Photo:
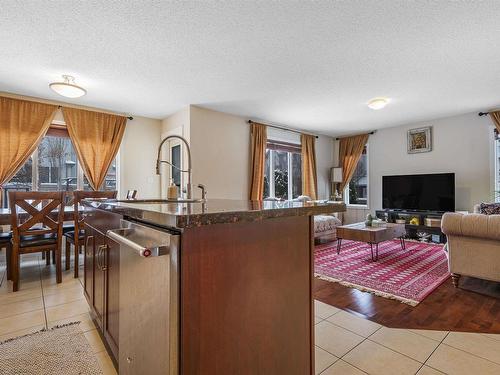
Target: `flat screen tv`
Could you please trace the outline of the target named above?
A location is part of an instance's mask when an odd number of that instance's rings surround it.
[[[397,175],[391,176],[383,176],[382,188],[383,202],[383,209],[389,209],[428,211],[438,211],[442,212],[451,211],[455,211],[455,173],[441,173],[439,174]]]

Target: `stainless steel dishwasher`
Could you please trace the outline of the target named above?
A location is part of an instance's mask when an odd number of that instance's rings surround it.
[[[119,375],[133,375],[162,374],[177,375],[179,370],[178,358],[179,352],[179,272],[178,267],[180,236],[173,232],[169,232],[132,222],[122,220],[120,229],[107,231],[107,236],[120,244],[119,309]]]

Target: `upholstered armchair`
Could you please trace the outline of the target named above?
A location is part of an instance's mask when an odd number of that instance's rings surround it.
[[[314,233],[315,243],[329,242],[337,240],[336,231],[336,227],[342,225],[340,219],[333,215],[315,215],[314,218]]]
[[[324,215],[318,215],[314,216],[314,235],[315,243],[318,244],[324,242],[329,242],[337,240],[336,233],[336,227],[342,225],[342,221],[333,214],[326,214]],[[297,198],[293,201],[299,201],[305,202],[313,200],[308,196],[302,195]]]
[[[447,244],[445,248],[447,252],[450,272],[452,276],[453,285],[457,288],[461,274],[462,275],[470,276],[500,282],[500,215],[467,214],[453,213],[446,213],[442,219],[442,231],[447,237]]]

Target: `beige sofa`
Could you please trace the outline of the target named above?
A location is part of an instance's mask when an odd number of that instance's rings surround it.
[[[443,232],[447,237],[447,244],[445,248],[448,257],[449,267],[452,277],[453,285],[457,287],[461,275],[470,276],[488,280],[500,282],[500,215],[467,214],[453,213],[446,213],[443,217],[441,226]]]

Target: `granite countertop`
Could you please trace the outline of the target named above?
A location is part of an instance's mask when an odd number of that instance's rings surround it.
[[[253,201],[218,199],[212,199],[202,203],[198,202],[186,203],[175,203],[149,200],[145,201],[137,200],[114,200],[86,199],[81,204],[101,210],[115,213],[163,227],[171,227],[180,229],[205,225],[254,221],[264,220],[270,218],[293,216],[307,216],[346,211],[345,204],[338,202],[310,202],[288,201]]]

